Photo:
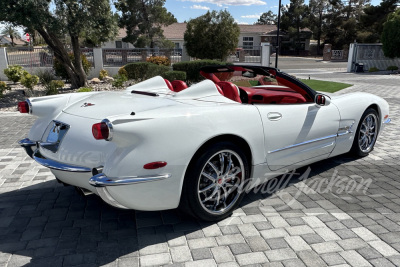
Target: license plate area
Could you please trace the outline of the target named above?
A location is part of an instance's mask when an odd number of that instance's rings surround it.
[[[53,120],[49,125],[46,130],[44,134],[45,140],[41,139],[45,142],[41,142],[40,146],[45,149],[55,153],[57,152],[60,145],[64,137],[68,131],[70,127],[69,125],[58,121]]]

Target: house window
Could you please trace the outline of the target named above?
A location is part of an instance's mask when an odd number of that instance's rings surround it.
[[[179,43],[175,43],[175,49],[179,49],[180,48],[180,44]]]
[[[253,49],[253,37],[243,37],[243,48],[246,49]]]
[[[122,48],[122,41],[117,41],[115,42],[116,48]]]

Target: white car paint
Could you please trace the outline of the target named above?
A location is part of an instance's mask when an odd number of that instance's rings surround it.
[[[156,77],[130,87],[121,92],[77,93],[30,99],[32,106],[32,114],[38,116],[27,138],[33,141],[45,142],[47,137],[45,130],[54,119],[69,125],[69,129],[56,153],[39,146],[39,151],[45,157],[54,161],[72,165],[94,168],[104,166],[103,173],[110,177],[117,177],[122,180],[126,177],[170,174],[168,179],[136,184],[96,188],[89,184],[92,173],[69,172],[52,169],[53,174],[62,182],[90,190],[114,206],[142,210],[159,210],[176,208],[179,204],[182,186],[186,169],[198,149],[212,138],[223,135],[232,135],[242,138],[248,145],[251,151],[252,178],[260,178],[264,181],[282,171],[348,152],[353,141],[355,131],[362,113],[373,103],[379,107],[380,122],[389,112],[389,107],[385,100],[373,95],[361,93],[332,97],[330,105],[320,107],[314,103],[309,103],[278,105],[258,105],[240,104],[220,95],[213,82],[206,80],[192,86],[178,93],[170,91],[161,77]],[[113,124],[113,137],[111,141],[94,140],[91,130],[92,125],[106,118]],[[142,167],[145,163],[163,161],[169,163],[165,167],[154,170],[147,170]],[[156,93],[160,96],[149,96],[131,93],[132,90]],[[290,146],[317,139],[322,137],[330,137],[323,140],[295,147]],[[337,137],[340,128],[352,126],[348,133]]]

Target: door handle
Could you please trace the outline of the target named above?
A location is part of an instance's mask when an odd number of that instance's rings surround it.
[[[280,120],[282,118],[282,114],[277,112],[269,112],[267,116],[269,120],[274,121]]]

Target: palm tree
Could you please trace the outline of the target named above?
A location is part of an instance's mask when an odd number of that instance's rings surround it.
[[[2,31],[1,30],[1,34],[6,35],[10,37],[12,46],[15,46],[14,39],[20,39],[21,37],[18,31],[11,25],[6,25]]]

